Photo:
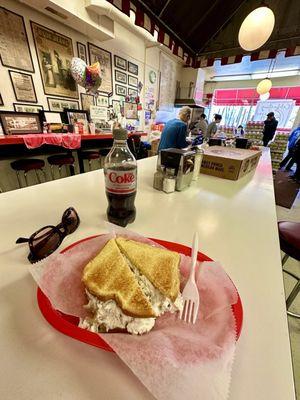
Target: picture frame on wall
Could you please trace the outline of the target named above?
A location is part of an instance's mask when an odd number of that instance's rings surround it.
[[[138,119],[138,114],[137,105],[136,103],[128,102],[124,102],[124,114],[125,118],[130,119]]]
[[[30,20],[32,33],[39,65],[44,92],[46,95],[50,95],[69,98],[78,99],[78,92],[77,85],[72,76],[70,69],[71,61],[74,56],[72,39],[68,37],[36,23]]]
[[[22,16],[4,8],[5,7],[0,7],[1,44],[1,61],[3,66],[29,72],[34,72],[34,67],[29,45],[28,39],[23,16]]]
[[[127,88],[124,86],[117,84],[115,86],[115,94],[121,96],[127,96]]]
[[[128,75],[128,85],[133,87],[136,88],[138,87],[138,78],[134,76]]]
[[[62,112],[65,108],[74,109],[79,109],[79,102],[75,100],[63,99],[57,98],[47,97],[48,107],[49,107],[49,111],[58,112]]]
[[[18,103],[13,103],[14,109],[16,112],[33,113],[38,113],[39,111],[44,109],[45,108],[41,105],[24,104]]]
[[[110,52],[99,47],[89,42],[88,43],[88,48],[89,60],[90,64],[95,64],[93,63],[99,62],[101,67],[102,82],[99,88],[99,91],[107,94],[111,95],[113,91],[112,65],[112,56]]]
[[[32,75],[26,73],[9,70],[10,79],[12,84],[15,96],[17,101],[33,103],[37,103],[37,99],[35,90],[33,82]]]
[[[96,97],[96,105],[100,107],[107,107],[105,108],[109,107],[109,100],[108,96],[101,95],[98,95],[97,99]]]
[[[129,72],[134,75],[138,75],[138,65],[135,64],[129,61],[128,62],[128,72]]]
[[[128,88],[128,96],[131,97],[136,97],[138,96],[138,92],[137,90],[132,88]]]
[[[120,114],[121,110],[120,101],[116,100],[112,100],[112,104],[113,110],[116,115]]]
[[[82,93],[80,94],[81,98],[81,101],[82,109],[85,110],[89,111],[91,106],[95,105],[95,99],[93,95],[84,93]]]
[[[88,63],[87,58],[87,53],[86,46],[82,43],[77,41],[77,52],[78,58],[82,59],[86,63]]]
[[[89,115],[88,111],[84,110],[69,109],[65,109],[64,112],[64,120],[69,124],[73,124],[74,126],[75,119],[77,122],[84,123],[87,127],[87,125],[89,121]]]
[[[126,85],[127,83],[127,74],[123,72],[116,70],[115,71],[115,81]]]
[[[3,132],[7,135],[16,135],[20,134],[21,135],[33,133],[42,133],[40,118],[38,113],[32,113],[8,111],[0,111],[0,120]]]
[[[119,56],[115,55],[114,56],[114,66],[119,69],[121,69],[125,71],[127,70],[127,60]]]

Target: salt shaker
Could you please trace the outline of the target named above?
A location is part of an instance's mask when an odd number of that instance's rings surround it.
[[[175,191],[176,180],[175,173],[175,169],[171,168],[166,168],[166,175],[163,181],[163,191],[166,193],[171,193]]]
[[[163,167],[158,165],[157,170],[154,175],[153,186],[156,189],[162,191],[163,189],[164,174]]]

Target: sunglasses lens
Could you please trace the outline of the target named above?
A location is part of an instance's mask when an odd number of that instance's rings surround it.
[[[62,221],[63,225],[67,233],[70,234],[74,232],[77,228],[79,224],[80,221],[78,215],[75,210],[76,209],[70,208],[63,213]]]
[[[33,255],[36,259],[41,259],[47,256],[57,249],[61,242],[61,238],[58,231],[51,227],[46,227],[38,232],[33,238],[31,244],[31,248]]]

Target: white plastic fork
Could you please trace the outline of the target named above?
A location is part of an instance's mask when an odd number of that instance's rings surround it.
[[[190,275],[182,293],[182,296],[184,301],[184,305],[181,311],[180,310],[179,318],[187,323],[191,323],[195,324],[197,319],[200,299],[199,298],[199,292],[195,280],[195,269],[197,261],[198,247],[198,234],[196,231],[193,238],[193,241]]]

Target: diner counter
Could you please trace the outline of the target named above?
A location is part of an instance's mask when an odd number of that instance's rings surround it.
[[[185,191],[168,194],[154,190],[152,184],[156,163],[156,157],[145,159],[138,162],[138,192],[136,200],[137,215],[136,220],[129,228],[146,236],[177,242],[190,246],[194,231],[199,231],[199,250],[214,259],[220,261],[238,289],[242,300],[244,311],[243,329],[237,345],[229,400],[294,400],[295,396],[278,235],[270,157],[268,149],[263,154],[256,171],[237,181],[224,180],[201,174],[199,180]],[[152,396],[117,356],[74,340],[58,332],[45,321],[38,308],[36,298],[36,286],[27,269],[28,245],[15,245],[15,240],[20,236],[28,236],[44,225],[59,223],[63,212],[68,206],[74,206],[79,213],[81,224],[75,233],[66,237],[60,249],[82,238],[105,232],[105,216],[107,204],[104,189],[103,171],[99,170],[22,189],[0,194],[1,245],[0,249],[1,269],[0,292],[1,329],[0,334],[1,371],[0,378],[1,398],[7,400],[51,400],[55,399],[72,400],[95,399],[124,400],[153,400]]]
[[[0,136],[0,146],[3,145],[23,144],[24,142],[23,137],[27,135],[2,135],[4,136]],[[111,132],[106,132],[108,133],[94,134],[89,134],[81,135],[81,139],[82,141],[93,140],[99,140],[112,139],[113,137]],[[133,132],[128,134],[129,137],[133,135],[147,136],[147,133],[136,131],[138,132]]]

